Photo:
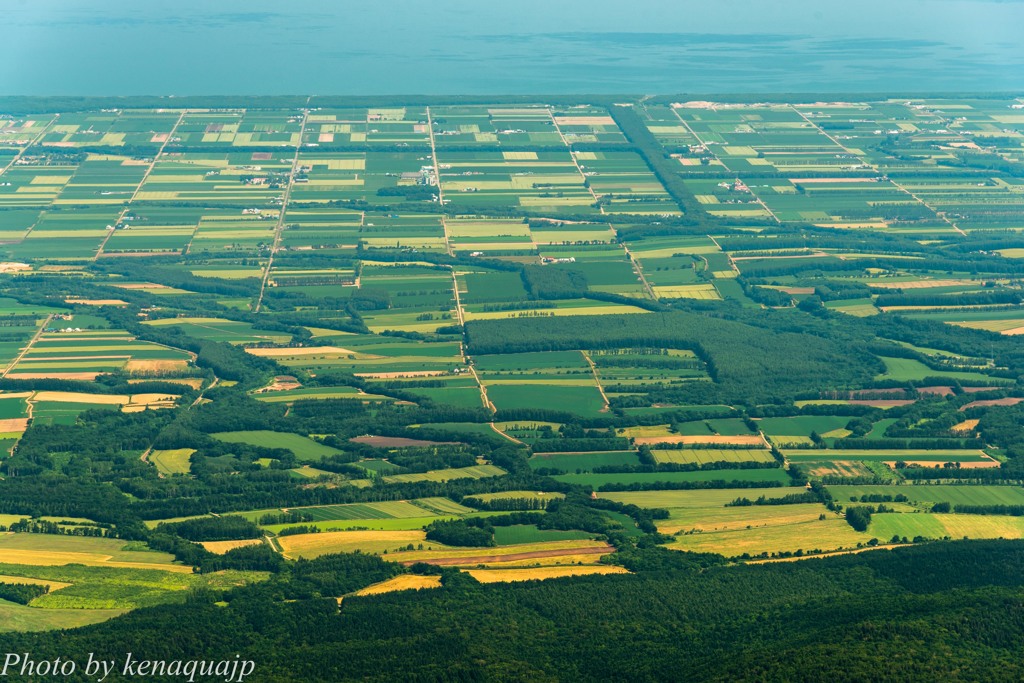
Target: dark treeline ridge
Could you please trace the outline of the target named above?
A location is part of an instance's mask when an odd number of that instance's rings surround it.
[[[690,392],[694,403],[732,403],[779,402],[811,387],[820,386],[821,378],[827,376],[835,386],[852,386],[869,382],[880,370],[880,361],[865,351],[843,345],[840,333],[831,339],[798,331],[783,312],[776,312],[777,331],[773,334],[747,323],[681,311],[642,315],[574,316],[566,319],[530,318],[511,320],[473,321],[466,324],[468,347],[473,354],[560,350],[580,348],[604,349],[628,347],[674,348],[691,350],[705,363],[714,383],[693,382],[677,390]]]
[[[290,564],[268,582],[236,589],[225,595],[193,594],[186,603],[146,608],[100,625],[74,632],[0,635],[0,646],[11,652],[31,652],[36,659],[123,658],[126,648],[141,658],[158,659],[167,653],[167,624],[188,624],[189,638],[175,641],[175,657],[209,659],[243,657],[258,662],[254,680],[312,682],[418,680],[764,681],[877,680],[882,665],[888,680],[1019,680],[1024,674],[1018,646],[1024,634],[1019,597],[1024,544],[1013,540],[919,545],[795,563],[718,567],[712,558],[651,548],[617,553],[637,574],[524,584],[478,584],[466,575],[416,565],[411,570],[441,572],[442,588],[366,597],[346,597],[341,610],[334,598],[395,575],[401,568],[369,556],[341,555]],[[592,656],[595,642],[603,644],[600,658]]]

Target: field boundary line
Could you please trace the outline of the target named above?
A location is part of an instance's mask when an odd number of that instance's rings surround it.
[[[788,106],[806,122],[812,126],[819,132],[847,153],[856,158],[863,164],[879,172],[878,167],[867,162],[863,155],[855,153],[811,120],[794,105],[790,104]],[[894,180],[886,176],[886,178],[895,188],[911,197],[917,202],[934,213],[939,218],[946,223],[962,236],[967,236],[965,232],[942,212],[937,210],[915,194]]]
[[[610,409],[610,403],[601,383],[598,371],[595,364],[586,351],[580,349],[580,353],[588,364],[597,387],[601,395],[605,405],[601,412],[608,412]]]
[[[154,155],[143,176],[140,180],[131,196],[127,201],[124,208],[118,216],[114,225],[114,229],[107,231],[107,235],[101,243],[97,251],[92,260],[97,261],[103,253],[107,243],[117,230],[117,225],[121,224],[143,186],[146,182],[157,162],[164,152],[184,118],[188,111],[187,109],[183,109],[163,143]]]
[[[598,209],[602,215],[607,215],[603,207],[600,203],[600,199],[588,182],[588,178],[582,169],[577,158],[555,119],[552,109],[548,106],[546,110],[556,131],[563,143],[584,183],[585,187],[591,195],[594,200],[599,204]]]
[[[4,370],[0,375],[0,378],[6,377],[11,370],[13,370],[16,365],[21,362],[31,349],[44,333],[55,314],[49,314],[40,326],[35,334],[26,345]]]
[[[305,130],[308,122],[309,115],[308,102],[307,98],[307,106],[303,111],[303,117],[301,126],[287,185],[282,200],[279,218],[274,230],[274,235],[263,277],[260,290],[253,312],[259,314],[265,291],[270,275],[275,255],[279,249],[285,222],[287,209],[292,190],[295,184],[295,178],[299,165]]]

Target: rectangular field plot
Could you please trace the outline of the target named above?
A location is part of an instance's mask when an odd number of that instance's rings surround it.
[[[478,479],[505,475],[506,471],[499,467],[492,465],[479,465],[470,467],[435,470],[422,473],[415,473],[386,476],[381,479],[386,483],[405,483],[421,481],[433,481],[437,482],[461,479]]]
[[[650,484],[658,482],[701,482],[716,481],[731,482],[735,481],[764,483],[768,485],[775,483],[785,485],[791,481],[787,473],[782,468],[746,469],[706,470],[683,472],[599,473],[554,475],[555,480],[591,487],[600,491],[602,487],[607,487],[611,490],[621,489],[633,484]],[[734,494],[729,501],[741,494],[732,489]],[[749,497],[744,491],[742,495]],[[776,497],[775,493],[768,497]]]
[[[884,498],[900,496],[904,496],[913,504],[929,508],[936,503],[946,502],[954,505],[976,505],[980,506],[1001,505],[1024,505],[1024,488],[1016,486],[988,486],[980,485],[960,486],[944,485],[922,486],[905,486],[866,485],[864,486],[828,486],[829,491],[838,502],[846,503],[854,498],[880,496]]]
[[[147,321],[146,324],[159,327],[174,326],[181,327],[183,331],[190,336],[217,341],[240,344],[281,343],[290,341],[291,335],[284,333],[257,329],[247,323],[218,318],[183,318],[167,318]]]
[[[770,451],[763,449],[656,449],[651,452],[658,463],[696,464],[701,465],[719,462],[728,462],[732,463],[751,462],[769,463],[775,461]]]
[[[397,107],[383,108],[323,108],[310,112],[307,118],[302,145],[307,148],[338,149],[379,145],[385,147],[400,145],[408,147],[415,146],[429,150],[430,131],[426,109],[422,107]]]
[[[559,540],[480,548],[438,548],[438,544],[431,542],[425,544],[429,549],[419,549],[397,553],[390,553],[385,559],[404,563],[425,562],[444,566],[489,567],[513,567],[547,565],[572,565],[596,562],[600,557],[612,551],[612,547],[603,542],[586,539]]]
[[[122,370],[132,373],[180,373],[190,365],[192,356],[187,352],[140,340],[124,331],[116,330],[83,330],[79,328],[63,328],[62,332],[55,321],[31,346],[8,372],[7,377],[14,379],[37,379],[44,378],[67,379],[94,379],[98,374]]]
[[[373,335],[347,335],[338,339],[339,346],[292,348],[273,348],[251,349],[251,353],[273,357],[286,367],[300,367],[310,372],[347,371],[362,377],[389,380],[405,377],[428,378],[441,375],[460,374],[466,371],[459,342],[431,342]]]
[[[917,449],[869,450],[837,449],[832,450],[802,449],[784,451],[786,459],[795,463],[831,461],[865,461],[890,463],[903,462],[928,466],[937,466],[946,463],[958,463],[966,467],[998,467],[998,463],[981,450],[935,450]]]
[[[935,514],[922,512],[920,513],[889,513],[873,515],[867,532],[878,538],[887,540],[895,536],[911,539],[919,536],[924,538],[935,539],[949,538],[954,539],[971,539],[994,538],[1017,539],[1024,538],[1024,518],[1011,516],[956,514]]]
[[[586,187],[586,180],[569,152],[538,152],[535,159],[506,159],[502,153],[489,151],[469,152],[439,151],[440,182],[445,203],[457,207],[520,207],[524,212],[567,211],[577,214],[596,213],[597,197]]]
[[[496,379],[482,378],[489,398],[498,410],[512,410],[522,408],[543,408],[567,411],[577,414],[595,416],[607,411],[607,404],[592,377],[588,379],[545,380],[521,379]]]
[[[288,450],[295,454],[299,459],[314,461],[342,453],[336,449],[322,444],[302,435],[264,430],[225,432],[212,435],[219,440],[231,443],[242,443],[269,448],[279,448]]]
[[[530,458],[529,465],[533,470],[544,469],[558,470],[565,472],[589,471],[597,467],[620,466],[636,466],[640,464],[636,451],[610,451],[608,452],[553,453],[537,453]]]
[[[660,532],[675,535],[677,539],[667,547],[683,550],[720,553],[730,557],[784,551],[834,550],[853,547],[868,540],[871,535],[855,532],[841,516],[828,512],[822,504],[728,507],[724,506],[739,497],[755,500],[760,497],[775,498],[802,493],[804,489],[782,487],[763,489],[730,489],[690,491],[658,491],[602,493],[601,497],[638,506],[667,508],[670,518],[656,522]]]

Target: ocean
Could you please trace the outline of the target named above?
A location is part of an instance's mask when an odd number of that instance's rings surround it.
[[[519,0],[503,3],[481,0],[389,1],[313,0],[278,1],[168,0],[0,0],[5,39],[0,44],[0,95],[301,95],[626,93],[631,94],[710,93],[1024,91],[1024,2],[976,0],[735,0],[731,2],[568,0]]]

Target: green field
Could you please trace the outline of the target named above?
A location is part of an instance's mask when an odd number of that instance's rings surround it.
[[[330,72],[355,95],[0,98],[0,527],[0,574],[65,583],[26,607],[0,602],[0,630],[65,627],[59,646],[12,640],[12,651],[53,652],[111,642],[115,626],[69,629],[144,607],[128,620],[170,651],[191,637],[220,651],[234,642],[278,657],[260,664],[267,679],[503,679],[871,679],[1017,679],[1014,546],[985,543],[974,566],[969,544],[933,544],[822,561],[740,568],[728,565],[790,553],[863,549],[872,539],[1024,539],[1024,517],[933,513],[933,506],[1024,506],[1024,283],[1024,97],[986,87],[967,95],[840,91],[912,68],[946,75],[952,89],[983,67],[965,42],[957,60],[939,54],[955,36],[934,31],[939,15],[991,52],[1013,48],[1012,21],[987,21],[999,31],[969,31],[967,19],[1022,11],[1008,3],[981,3],[970,11],[862,12],[893,35],[876,41],[808,12],[798,37],[753,33],[744,7],[726,9],[682,42],[666,18],[663,33],[642,33],[623,8],[549,9],[563,29],[516,43],[502,68],[524,71],[546,96],[431,95],[431,54],[452,49],[454,32],[407,31],[384,45],[398,71],[421,73],[425,96],[358,96],[359,69],[333,72],[318,43],[278,35],[310,73]],[[514,581],[620,561],[621,575],[486,587],[487,610],[462,609],[482,595],[445,568],[442,589],[385,597],[352,594],[421,560],[444,562],[458,555]],[[588,44],[610,79],[646,93],[650,84],[626,73],[641,54],[677,73],[681,95],[560,94],[540,66],[576,69],[568,49]],[[496,547],[447,548],[424,537],[433,522],[463,522],[522,513],[495,526]],[[30,33],[22,9],[10,15],[14,80],[64,57]],[[744,54],[750,67],[734,72],[763,95],[699,95],[702,68]],[[516,8],[478,5],[486,40],[518,30]],[[137,55],[139,25],[102,16],[99,25],[130,30],[102,47],[129,64]],[[235,61],[260,79],[286,68],[256,50],[238,50]],[[784,70],[798,67],[807,86],[808,96],[773,94]],[[221,73],[225,66],[184,42],[178,62]],[[850,506],[890,505],[859,533]],[[273,13],[257,12],[237,33],[251,44]],[[50,36],[81,29],[78,16],[39,23]],[[253,566],[273,572],[266,589],[246,590]],[[337,629],[338,618],[375,627],[353,639]],[[415,568],[401,580],[427,587],[440,575]],[[112,76],[69,43],[68,50],[98,78]],[[321,557],[355,551],[388,554],[383,569],[374,557]],[[846,69],[822,66],[843,53],[859,60]],[[617,25],[618,31],[586,32],[586,21]],[[363,46],[336,39],[334,49],[361,54]],[[388,673],[352,666],[362,656]],[[312,665],[284,671],[293,654]],[[662,548],[723,555],[699,559]],[[187,545],[201,536],[210,555]],[[153,92],[170,91],[153,72]]]
[[[590,486],[596,489],[606,485],[626,485],[634,483],[677,482],[739,481],[748,482],[778,482],[784,485],[790,482],[790,478],[782,468],[771,468],[769,469],[744,469],[706,470],[687,472],[664,472],[609,474],[574,474],[554,475],[554,479],[567,483]]]
[[[544,530],[539,529],[534,525],[514,525],[495,527],[494,535],[495,541],[499,546],[535,543],[549,541],[572,540],[592,538],[592,534],[586,532],[576,531]]]
[[[786,459],[795,462],[806,462],[836,460],[856,460],[886,462],[894,462],[898,461],[939,463],[950,462],[992,462],[981,450],[933,450],[917,449],[871,450],[849,449],[819,450],[815,449],[785,450]]]
[[[1024,518],[1007,516],[916,513],[887,513],[873,515],[868,532],[881,540],[888,540],[894,536],[905,537],[911,540],[917,536],[933,539],[951,538],[955,539],[974,538],[1004,538],[1017,539],[1024,538]]]
[[[215,438],[230,443],[241,443],[269,448],[278,448],[288,450],[294,453],[300,460],[316,461],[341,453],[336,449],[319,443],[307,437],[297,434],[270,431],[266,430],[256,430],[254,431],[224,432],[212,434]]]
[[[59,566],[32,566],[21,564],[0,564],[0,574],[7,582],[17,582],[17,577],[24,577],[29,582],[56,582],[57,587],[25,606],[0,601],[0,613],[5,617],[0,623],[0,631],[35,631],[84,625],[104,621],[136,608],[184,601],[189,591],[202,588],[218,589],[266,579],[267,573],[228,571],[212,575],[171,572],[154,569],[107,567],[75,565]]]
[[[775,460],[770,451],[762,449],[656,449],[651,452],[658,463],[671,463],[684,464],[691,463],[701,465],[719,462],[754,462],[769,463]]]
[[[941,502],[947,502],[953,505],[1024,505],[1024,488],[1017,486],[954,485],[882,486],[829,486],[828,488],[836,500],[844,503],[852,498],[872,495],[891,496],[904,495],[913,503],[926,506]]]
[[[965,381],[982,382],[990,382],[994,384],[1005,384],[1006,380],[996,379],[984,374],[976,372],[969,372],[938,370],[930,368],[919,361],[911,359],[882,357],[886,367],[886,372],[878,376],[878,379],[889,379],[903,381],[914,381],[932,377],[946,378]]]
[[[609,452],[560,453],[539,453],[530,458],[529,463],[532,469],[556,469],[564,472],[589,471],[596,467],[639,465],[639,459],[636,451],[611,451]]]

